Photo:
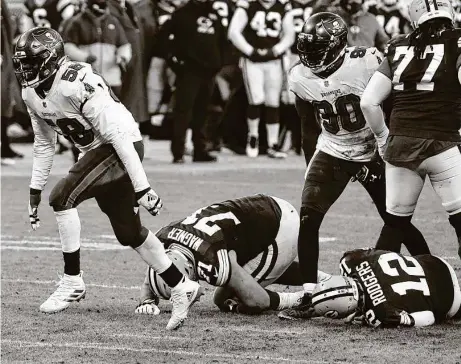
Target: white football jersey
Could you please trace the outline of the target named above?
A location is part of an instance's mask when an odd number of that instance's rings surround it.
[[[89,64],[77,62],[65,61],[58,70],[53,84],[51,88],[44,98],[39,97],[33,88],[24,88],[21,93],[30,114],[35,136],[34,145],[34,164],[32,176],[31,187],[42,190],[45,184],[52,164],[56,132],[70,138],[83,154],[104,144],[113,144],[118,141],[129,142],[133,143],[142,140],[138,125],[129,111],[116,98],[101,76],[95,74]],[[128,170],[137,191],[148,184],[143,170],[135,173]],[[138,165],[139,160],[130,164]]]
[[[317,142],[317,149],[338,158],[360,162],[369,161],[374,158],[376,145],[374,136],[367,124],[360,107],[360,98],[369,80],[381,62],[381,53],[375,48],[347,47],[344,61],[340,68],[326,78],[322,78],[312,73],[310,69],[299,63],[290,70],[289,77],[290,91],[303,100],[311,102],[315,109],[317,121],[322,130]]]
[[[122,103],[115,99],[109,87],[100,76],[94,73],[90,65],[85,63],[67,61],[62,64],[57,72],[54,83],[45,98],[39,97],[33,88],[24,88],[21,95],[27,106],[33,122],[46,123],[56,132],[70,138],[83,153],[96,148],[108,142],[106,135],[113,133],[124,133],[134,142],[142,139],[139,130],[138,125],[131,114]],[[109,112],[109,118],[98,117],[103,109]]]

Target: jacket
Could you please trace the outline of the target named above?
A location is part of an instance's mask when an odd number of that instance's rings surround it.
[[[65,49],[70,59],[77,61],[85,61],[91,55],[97,58],[92,64],[93,68],[104,77],[107,83],[111,86],[122,86],[122,74],[119,66],[121,63],[128,64],[132,57],[131,46],[127,39],[124,29],[116,17],[107,12],[101,16],[96,16],[91,9],[87,9],[79,14],[64,27],[62,36],[65,43]]]

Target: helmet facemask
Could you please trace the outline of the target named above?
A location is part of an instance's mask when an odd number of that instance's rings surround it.
[[[346,46],[341,47],[341,37],[331,37],[331,40],[327,41],[319,40],[315,40],[313,35],[301,33],[298,35],[297,48],[301,62],[305,66],[311,69],[313,73],[321,73],[323,72],[333,65],[344,55]]]

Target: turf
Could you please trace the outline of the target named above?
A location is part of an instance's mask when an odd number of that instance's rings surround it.
[[[27,201],[31,166],[31,146],[15,146],[27,155],[15,167],[2,167],[1,188],[1,284],[1,359],[2,363],[223,363],[289,362],[298,363],[461,363],[461,323],[452,322],[424,329],[386,330],[344,326],[342,322],[319,319],[299,322],[282,322],[271,311],[260,316],[244,316],[220,313],[211,303],[212,288],[204,284],[207,294],[195,306],[184,326],[176,332],[165,331],[170,307],[168,302],[161,302],[161,315],[153,317],[134,315],[139,286],[142,282],[145,266],[134,251],[120,247],[114,238],[109,223],[93,201],[84,202],[79,209],[82,225],[82,267],[88,290],[86,299],[58,314],[50,315],[40,314],[38,307],[54,289],[54,281],[63,267],[55,218],[47,202],[51,187],[71,168],[70,154],[56,156],[54,167],[39,210],[42,226],[34,233],[28,223]],[[151,184],[163,199],[165,208],[157,218],[142,212],[144,224],[154,231],[169,221],[180,218],[209,203],[256,193],[267,193],[286,199],[298,208],[304,173],[304,157],[291,156],[283,162],[262,157],[252,160],[223,151],[218,164],[212,165],[187,163],[181,166],[172,165],[167,144],[163,142],[149,142],[144,163]],[[321,230],[321,237],[328,238],[321,245],[320,268],[336,274],[341,253],[350,248],[372,246],[379,233],[381,222],[373,204],[360,185],[352,182],[327,216]],[[461,278],[461,265],[457,253],[456,238],[437,197],[430,187],[425,186],[414,221],[426,237],[434,254],[446,257]],[[277,291],[290,289],[282,286],[273,286]]]

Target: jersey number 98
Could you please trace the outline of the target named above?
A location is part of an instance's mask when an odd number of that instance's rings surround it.
[[[326,131],[332,134],[337,134],[341,129],[341,128],[348,132],[354,132],[363,128],[366,124],[366,122],[360,107],[360,97],[354,94],[349,94],[338,97],[333,105],[329,102],[327,100],[317,101],[313,103],[321,123]]]

